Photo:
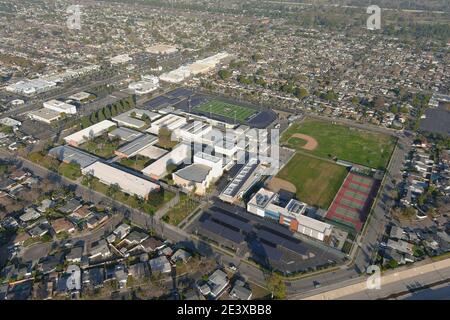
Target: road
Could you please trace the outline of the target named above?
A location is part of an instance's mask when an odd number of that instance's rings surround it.
[[[343,299],[350,300],[387,299],[394,295],[398,295],[400,292],[400,297],[408,294],[425,286],[436,284],[436,283],[449,285],[450,279],[450,259],[435,262],[425,261],[413,265],[409,265],[393,270],[388,271],[382,274],[380,280],[380,288],[368,289],[365,277],[356,283],[350,284],[321,293],[315,294],[304,294],[302,299],[314,300]]]

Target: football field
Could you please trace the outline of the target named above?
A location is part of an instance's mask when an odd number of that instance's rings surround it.
[[[235,119],[240,122],[244,122],[250,117],[258,113],[258,111],[250,108],[235,105],[216,100],[212,100],[200,105],[195,108],[196,111],[200,111],[208,116],[211,112],[212,115],[216,115],[230,119],[234,120]]]

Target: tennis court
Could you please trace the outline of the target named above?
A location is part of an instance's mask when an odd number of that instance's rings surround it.
[[[329,209],[326,216],[326,219],[341,226],[347,227],[355,231],[359,232],[362,228],[366,219],[372,200],[375,189],[375,180],[369,177],[363,176],[359,174],[351,172],[347,176],[339,191]]]

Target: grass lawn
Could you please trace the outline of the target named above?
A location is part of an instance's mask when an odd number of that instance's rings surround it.
[[[328,208],[335,196],[347,174],[347,170],[345,167],[302,154],[296,154],[282,170],[278,173],[277,177],[288,181],[294,184],[297,190],[296,194],[298,199],[310,205],[314,205],[324,209]]]
[[[82,176],[81,171],[79,166],[74,164],[70,164],[62,162],[59,167],[58,169],[58,173],[72,180],[76,180],[78,178]]]
[[[140,171],[150,164],[153,160],[147,157],[143,156],[133,156],[135,157],[121,159],[119,163],[122,165],[135,170]]]
[[[102,136],[86,142],[78,147],[88,152],[96,155],[105,159],[108,159],[114,156],[114,151],[118,149],[120,144],[120,139],[113,139],[111,140]]]
[[[249,108],[235,105],[216,100],[213,100],[198,106],[195,110],[201,111],[205,113],[210,113],[231,119],[237,118],[235,120],[243,122],[249,117],[257,113],[259,111]]]
[[[310,151],[302,150],[306,152],[310,152],[317,156],[325,158],[336,157],[339,159],[377,169],[385,169],[389,161],[393,149],[395,145],[395,140],[392,136],[365,131],[343,125],[333,124],[331,122],[311,120],[307,120],[303,122],[291,125],[282,136],[281,143],[291,148],[295,149],[301,147],[301,142],[297,141],[302,139],[290,138],[292,134],[299,133],[309,135],[316,139],[318,143],[318,147],[314,150]]]
[[[199,204],[199,203],[187,195],[183,194],[180,194],[180,200],[177,205],[170,209],[167,213],[163,218],[164,221],[168,223],[176,226],[190,214]]]

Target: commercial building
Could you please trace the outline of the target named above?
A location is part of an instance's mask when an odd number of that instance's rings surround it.
[[[160,179],[167,175],[167,166],[171,164],[178,165],[190,159],[191,155],[191,149],[190,145],[184,144],[178,144],[173,150],[157,160],[142,170],[142,173],[155,179]]]
[[[292,231],[301,233],[315,239],[327,242],[331,233],[332,229],[331,225],[312,218],[305,215],[306,208],[306,204],[292,198],[292,194],[287,192],[280,191],[279,193],[274,193],[268,190],[261,188],[252,198],[247,205],[247,211],[264,218],[269,218],[275,220],[281,224],[289,227]]]
[[[128,143],[117,150],[115,152],[116,155],[122,158],[129,158],[134,156],[142,151],[148,147],[154,144],[159,140],[156,136],[148,134],[143,134],[134,140]]]
[[[74,146],[77,146],[106,132],[112,127],[116,125],[114,122],[108,120],[104,120],[87,128],[81,130],[75,133],[64,138],[65,142]]]
[[[60,113],[71,114],[76,114],[77,112],[76,106],[57,100],[53,99],[54,100],[47,101],[43,103],[44,108],[46,108]]]
[[[150,192],[156,191],[160,189],[159,185],[116,168],[107,164],[98,161],[91,165],[81,170],[84,175],[91,175],[99,179],[103,184],[110,185],[117,184],[121,190],[127,193],[132,195],[136,195],[146,200]]]
[[[159,88],[159,78],[155,76],[150,76],[152,77],[147,77],[146,80],[143,80],[135,82],[130,83],[128,87],[129,89],[134,91],[135,94],[140,95],[147,94],[156,90]]]
[[[87,92],[79,92],[77,93],[72,95],[68,97],[68,99],[77,101],[78,102],[83,103],[89,100],[91,96],[91,94]]]
[[[30,80],[26,79],[18,82],[9,86],[5,87],[6,92],[7,91],[25,95],[32,95],[48,91],[56,87],[56,82],[39,79],[34,79]]]
[[[28,113],[28,117],[34,120],[40,121],[49,124],[60,119],[61,117],[60,112],[57,112],[46,108],[42,108]]]
[[[187,122],[186,118],[178,115],[172,114],[167,114],[161,118],[153,122],[152,121],[151,127],[146,131],[148,132],[156,135],[158,134],[160,129],[163,128],[167,128],[168,130],[173,131],[185,125]]]

